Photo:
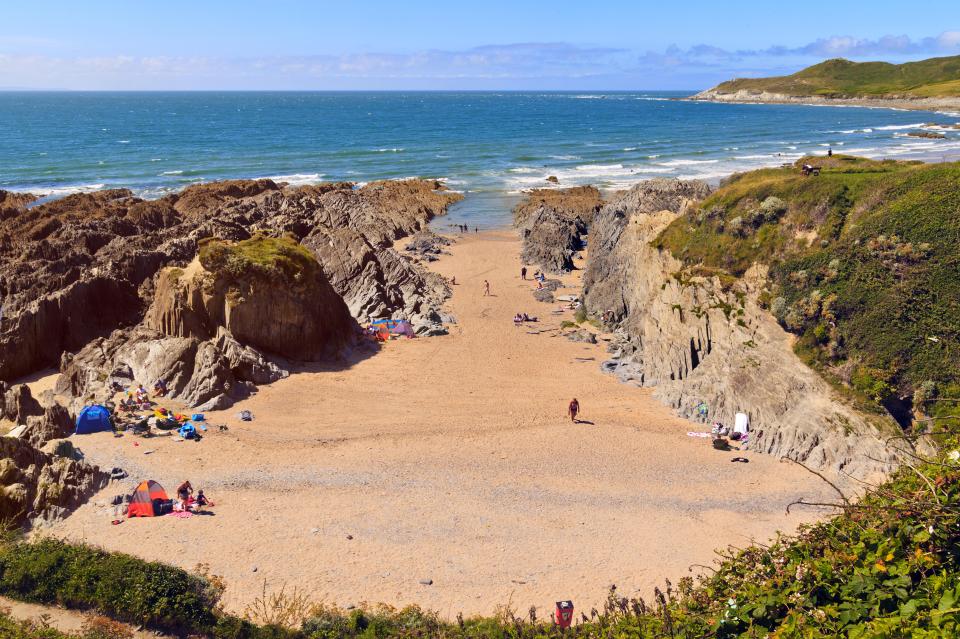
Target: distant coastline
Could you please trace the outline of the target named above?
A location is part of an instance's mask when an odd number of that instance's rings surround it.
[[[723,92],[716,89],[710,89],[683,99],[687,101],[696,101],[720,103],[755,104],[790,104],[820,106],[846,106],[870,108],[884,108],[904,110],[929,111],[960,110],[960,97],[954,98],[943,97],[933,98],[923,98],[896,96],[886,97],[847,97],[843,98],[812,96],[798,96],[762,91],[741,90],[731,93]]]

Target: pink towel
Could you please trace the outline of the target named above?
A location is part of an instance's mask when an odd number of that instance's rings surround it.
[[[176,511],[171,513],[167,516],[170,516],[183,519],[193,517],[192,513],[184,511]]]

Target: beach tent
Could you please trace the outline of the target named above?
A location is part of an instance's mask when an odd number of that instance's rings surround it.
[[[83,407],[78,416],[76,422],[76,434],[86,434],[104,431],[109,431],[113,429],[109,410],[103,406],[97,405]]]
[[[130,497],[127,515],[129,517],[152,517],[157,514],[154,503],[157,500],[168,501],[169,499],[166,492],[160,484],[152,480],[148,480],[140,483],[133,492]]]

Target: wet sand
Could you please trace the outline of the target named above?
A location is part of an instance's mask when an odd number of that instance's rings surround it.
[[[489,613],[507,602],[524,612],[533,604],[545,614],[557,599],[572,598],[580,611],[601,604],[611,583],[623,594],[649,595],[655,585],[688,575],[691,564],[711,564],[717,548],[771,537],[778,529],[790,530],[813,513],[785,515],[784,506],[794,498],[825,496],[824,484],[801,468],[748,452],[749,464],[729,462],[737,453],[715,452],[708,441],[685,435],[700,428],[674,416],[645,390],[621,384],[598,371],[605,347],[571,342],[552,331],[573,314],[551,315],[557,304],[540,304],[532,298],[533,283],[519,280],[519,242],[512,232],[491,232],[463,237],[432,268],[458,282],[447,308],[459,319],[448,336],[391,342],[379,353],[341,369],[313,368],[261,389],[254,397],[220,414],[208,414],[209,423],[229,425],[226,433],[211,429],[200,443],[99,434],[73,438],[91,462],[126,468],[131,479],[110,486],[50,532],[190,568],[202,562],[227,580],[226,607],[239,612],[264,589],[298,586],[327,604],[416,603],[445,615]],[[212,516],[128,520],[113,527],[109,499],[148,477],[160,481],[171,494],[185,478],[216,502]],[[583,423],[571,424],[564,411],[574,395],[581,402]],[[514,327],[512,317],[518,311],[540,316],[540,322]],[[240,409],[251,409],[256,420],[244,424],[235,417]],[[493,297],[482,296],[482,280],[490,280]],[[574,272],[567,280],[575,294],[580,274]]]

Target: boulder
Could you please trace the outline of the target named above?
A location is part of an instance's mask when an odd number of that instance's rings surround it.
[[[6,389],[3,396],[3,410],[2,417],[19,424],[25,423],[28,417],[43,415],[44,410],[40,403],[34,398],[28,386],[24,384],[18,384]]]
[[[578,329],[565,334],[565,337],[569,340],[574,342],[596,344],[597,342],[596,335],[588,330],[582,329]]]
[[[574,269],[573,256],[585,246],[583,238],[594,216],[603,203],[597,188],[587,186],[564,189],[542,189],[533,191],[514,210],[515,225],[520,229],[523,240],[521,260],[524,264],[535,264],[547,272],[560,273]]]
[[[62,405],[55,403],[45,408],[42,415],[28,417],[25,421],[26,429],[20,438],[39,448],[52,440],[67,437],[75,431],[75,421],[67,409]]]
[[[18,526],[43,520],[50,521],[61,518],[86,501],[94,493],[108,484],[109,476],[97,467],[68,457],[43,452],[22,439],[3,437],[0,441],[0,519]]]
[[[167,268],[159,274],[153,303],[147,312],[144,323],[146,327],[173,337],[207,340],[213,338],[222,327],[239,342],[266,352],[297,360],[315,360],[335,355],[353,340],[358,328],[342,298],[333,290],[312,253],[291,239],[258,236],[236,243],[208,242],[201,247],[199,258],[185,269]]]

